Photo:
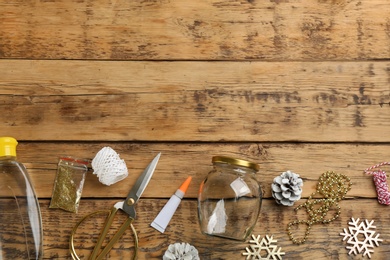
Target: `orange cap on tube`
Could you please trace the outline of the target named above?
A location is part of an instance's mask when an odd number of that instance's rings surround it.
[[[181,190],[183,193],[187,193],[186,192],[189,186],[192,179],[192,178],[190,175],[180,187],[179,190]]]

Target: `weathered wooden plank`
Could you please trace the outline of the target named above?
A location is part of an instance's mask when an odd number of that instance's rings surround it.
[[[0,105],[2,122],[0,132],[11,134],[22,140],[107,140],[182,141],[248,141],[373,142],[389,142],[390,114],[390,64],[386,62],[173,62],[112,62],[80,61],[36,61],[0,60]]]
[[[69,155],[80,158],[93,158],[98,151],[105,146],[109,146],[116,150],[125,161],[129,170],[129,177],[113,186],[105,186],[99,183],[97,177],[90,172],[88,173],[82,194],[83,198],[93,197],[104,198],[124,198],[143,169],[158,152],[162,152],[161,158],[151,181],[143,196],[151,198],[169,198],[189,175],[194,177],[185,198],[196,198],[200,184],[212,168],[211,159],[213,155],[224,155],[247,159],[259,163],[261,168],[256,178],[262,185],[266,198],[271,198],[270,186],[274,178],[289,169],[299,174],[304,179],[303,196],[307,197],[315,190],[319,177],[324,172],[330,170],[348,175],[352,180],[353,184],[352,189],[348,194],[349,197],[357,197],[376,198],[376,192],[371,176],[364,175],[363,170],[374,164],[388,160],[389,145],[359,144],[339,144],[249,143],[214,144],[176,143],[79,143],[21,142],[18,147],[18,154],[20,161],[24,163],[29,171],[39,197],[44,198],[50,198],[52,193],[59,155]]]
[[[0,58],[67,59],[161,60],[238,60],[253,59],[276,60],[328,60],[385,59],[390,58],[390,3],[384,0],[359,1],[355,0],[317,1],[302,1],[298,0],[286,1],[202,1],[201,3],[188,0],[182,1],[126,1],[122,0],[76,1],[4,1],[0,1]]]
[[[375,247],[371,259],[386,259],[390,250],[390,246],[387,242],[390,238],[390,228],[387,224],[390,220],[390,214],[387,207],[379,204],[374,200],[361,199],[357,200],[347,200],[341,202],[341,214],[338,219],[327,225],[316,224],[312,226],[311,233],[306,244],[298,246],[291,243],[286,232],[287,225],[290,221],[301,218],[305,219],[306,215],[297,216],[292,207],[282,207],[269,200],[264,201],[259,219],[253,232],[254,235],[273,235],[277,241],[277,245],[287,254],[282,258],[291,259],[312,259],[314,255],[316,259],[351,259],[339,233],[343,232],[343,228],[347,228],[351,217],[372,220],[376,226],[376,232],[384,242],[379,243],[379,247]],[[134,224],[138,231],[140,244],[139,253],[139,259],[161,259],[169,244],[177,242],[186,242],[192,244],[198,249],[201,259],[244,259],[241,255],[249,244],[247,243],[202,235],[199,229],[197,214],[197,204],[195,200],[183,200],[163,235],[150,226],[150,224],[163,206],[165,200],[142,199],[136,207],[138,216]],[[42,214],[45,220],[44,225],[44,237],[45,259],[57,258],[62,259],[69,258],[68,241],[72,228],[83,215],[99,209],[107,209],[114,204],[115,200],[87,200],[77,215],[58,210],[48,209],[48,201],[41,201]],[[76,250],[80,256],[87,256],[93,248],[93,244],[100,230],[104,217],[100,215],[80,228],[75,237]],[[133,251],[133,242],[131,232],[127,232],[119,243],[111,252],[110,257],[117,259],[129,259]],[[113,225],[116,229],[123,219],[118,218],[118,222]]]

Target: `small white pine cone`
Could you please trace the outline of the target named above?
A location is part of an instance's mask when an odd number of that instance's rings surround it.
[[[193,246],[187,243],[182,242],[184,243],[177,243],[169,245],[169,246],[165,253],[163,257],[163,260],[200,260],[197,249]]]
[[[299,175],[290,171],[286,171],[279,176],[275,177],[271,186],[272,194],[278,204],[281,204],[285,206],[293,206],[294,202],[300,199],[301,197],[303,182]]]

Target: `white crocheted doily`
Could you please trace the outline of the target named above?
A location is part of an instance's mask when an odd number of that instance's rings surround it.
[[[108,147],[104,147],[98,152],[92,161],[92,167],[94,171],[93,174],[97,174],[99,181],[105,185],[109,186],[113,184],[122,180],[128,176],[128,172],[126,164],[123,159],[120,158],[119,154],[115,152],[112,148]]]

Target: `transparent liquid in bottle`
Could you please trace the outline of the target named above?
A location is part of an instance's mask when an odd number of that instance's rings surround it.
[[[0,137],[0,259],[42,259],[42,241],[43,237],[41,216],[39,204],[26,169],[23,164],[16,161],[16,148],[17,142],[14,138],[8,137]]]

